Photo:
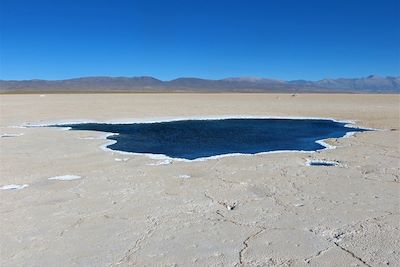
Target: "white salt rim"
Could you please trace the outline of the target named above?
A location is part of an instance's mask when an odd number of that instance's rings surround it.
[[[28,184],[21,184],[23,185],[15,184],[8,184],[10,185],[5,185],[1,187],[0,188],[2,190],[19,190],[25,188],[29,186]]]
[[[67,181],[81,179],[81,176],[73,175],[63,175],[61,176],[56,176],[48,178],[48,180],[56,180]]]

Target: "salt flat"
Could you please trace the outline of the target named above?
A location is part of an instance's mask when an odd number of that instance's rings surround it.
[[[8,136],[0,138],[0,186],[15,185],[29,185],[18,190],[0,190],[1,266],[282,266],[400,266],[400,201],[399,197],[400,157],[400,95],[279,94],[49,94],[44,97],[37,95],[1,95],[0,133]],[[378,131],[358,133],[346,138],[325,140],[337,148],[314,153],[284,153],[227,157],[194,162],[168,161],[141,156],[125,155],[100,149],[105,144],[104,133],[81,131],[68,131],[52,128],[22,128],[21,125],[53,122],[91,120],[99,121],[148,120],[218,116],[322,117],[356,121],[359,126],[379,129]],[[338,166],[306,166],[310,160],[322,160],[338,162]],[[82,179],[58,181],[47,178],[73,175]]]

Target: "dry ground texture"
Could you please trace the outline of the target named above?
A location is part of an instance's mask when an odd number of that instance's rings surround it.
[[[388,266],[400,266],[399,199],[400,95],[219,94],[51,94],[45,95],[1,95],[0,186],[15,184],[29,186],[19,190],[0,190],[1,266]],[[314,153],[286,153],[230,157],[197,162],[165,162],[142,156],[123,155],[99,148],[106,143],[101,133],[85,131],[64,131],[52,128],[15,128],[25,123],[86,119],[102,121],[128,119],[153,119],[198,116],[226,116],[230,115],[324,117],[356,121],[361,126],[382,129],[378,131],[359,133],[349,138],[331,139],[326,142],[338,148]],[[341,165],[333,167],[310,167],[305,165],[307,159],[337,160]],[[63,181],[47,179],[64,175],[77,175],[80,179]]]

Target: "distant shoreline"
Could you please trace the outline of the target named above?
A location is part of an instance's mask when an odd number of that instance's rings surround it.
[[[50,95],[65,94],[71,95],[80,94],[141,94],[213,94],[217,95],[222,94],[278,94],[291,95],[304,94],[302,95],[311,94],[317,94],[326,95],[330,94],[341,95],[341,94],[346,95],[358,95],[356,94],[362,95],[366,94],[371,95],[400,95],[400,92],[371,92],[365,91],[359,92],[345,91],[347,92],[339,91],[303,91],[299,92],[291,91],[293,92],[283,91],[213,91],[209,90],[199,91],[201,90],[195,91],[141,91],[137,90],[127,91],[69,91],[32,91],[34,90],[26,91],[0,91],[0,95],[31,95],[52,94]]]
[[[228,78],[218,80],[214,80],[195,78],[179,78],[172,80],[164,81],[151,77],[146,76],[132,77],[85,77],[62,80],[0,80],[0,94],[19,93],[131,93],[243,93],[352,93],[400,93],[400,77],[393,77],[389,76],[385,77],[371,75],[367,77],[353,78],[325,79],[317,81],[297,80],[287,81],[265,78],[244,77]]]
[[[313,91],[294,91],[266,90],[255,90],[251,89],[235,90],[196,89],[179,90],[161,89],[147,89],[139,90],[141,89],[123,90],[92,90],[94,89],[86,90],[61,90],[21,89],[6,90],[0,89],[0,95],[29,95],[52,94],[287,94],[291,95],[302,94],[353,94],[366,94],[391,95],[389,94],[399,95],[400,91],[349,91],[343,91],[335,90],[329,91],[325,90]]]

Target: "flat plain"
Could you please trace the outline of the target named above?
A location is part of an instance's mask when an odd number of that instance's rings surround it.
[[[0,187],[11,185],[28,185],[20,189],[0,190],[1,266],[388,266],[400,266],[400,183],[400,95],[346,94],[222,94],[92,94],[0,95]],[[21,128],[20,125],[83,120],[108,121],[135,120],[149,120],[220,116],[320,117],[355,121],[357,125],[377,129],[345,138],[325,140],[329,144],[337,147],[314,153],[279,153],[229,157],[190,162],[158,160],[139,155],[128,155],[100,149],[107,142],[102,133],[85,131],[68,131],[52,128]],[[339,161],[339,166],[306,166],[308,160]]]

